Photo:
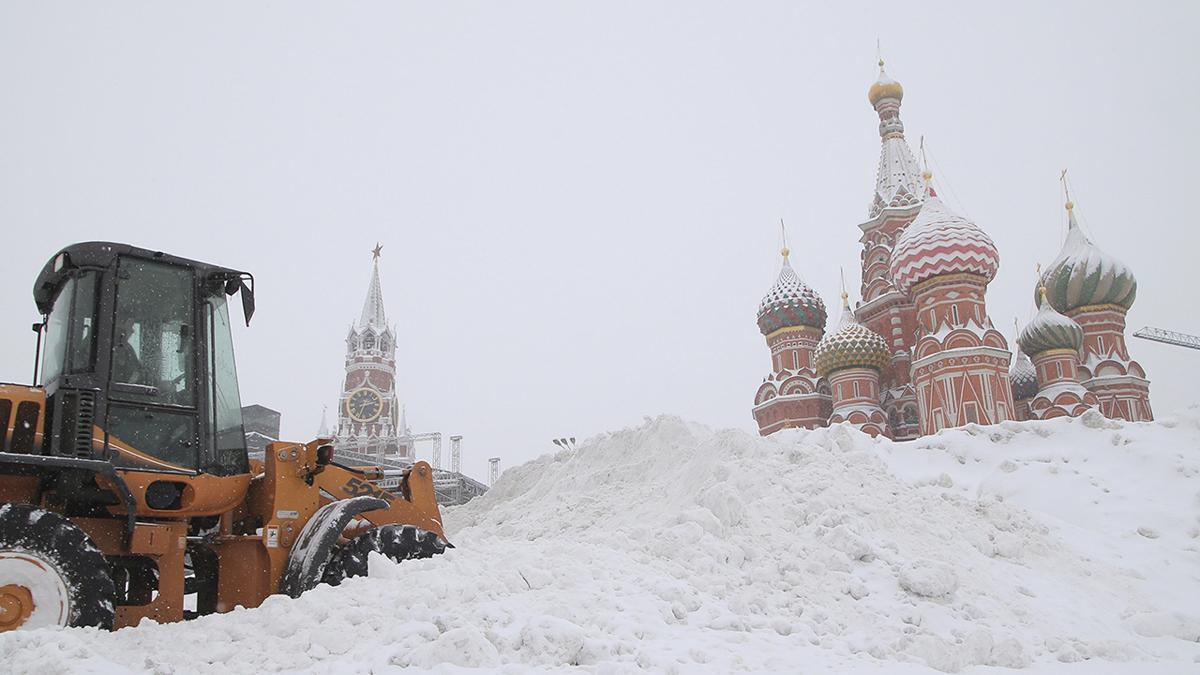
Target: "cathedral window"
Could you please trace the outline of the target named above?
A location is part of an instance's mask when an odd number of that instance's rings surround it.
[[[861,397],[859,382],[854,380],[853,385],[853,394],[855,398]]]
[[[968,402],[963,405],[967,423],[978,423],[979,421],[978,409],[974,402]]]
[[[385,337],[380,337],[379,348],[381,351],[386,352],[389,350],[389,340]]]
[[[959,313],[957,305],[952,305],[951,310],[952,319],[954,325],[960,325],[960,320]]]
[[[362,340],[362,345],[364,350],[370,350],[375,348],[375,337],[372,333],[367,333]]]
[[[348,342],[349,348],[352,351],[358,349],[358,339],[351,337]]]
[[[1097,340],[1098,348],[1100,354],[1104,354],[1105,349],[1103,336],[1097,336]]]

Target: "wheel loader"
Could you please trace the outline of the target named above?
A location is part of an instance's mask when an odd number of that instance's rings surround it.
[[[0,385],[0,632],[44,626],[126,627],[149,618],[161,623],[257,605],[276,592],[294,597],[322,582],[333,584],[366,572],[367,556],[374,550],[396,560],[430,557],[449,546],[442,528],[430,465],[420,461],[401,471],[339,464],[331,439],[269,443],[263,461],[249,459],[244,437],[230,323],[230,300],[238,295],[247,326],[254,311],[253,277],[247,273],[117,243],[95,242],[70,245],[53,256],[35,280],[34,301],[43,320],[36,325],[35,386]],[[399,487],[386,491],[376,483],[398,479]]]

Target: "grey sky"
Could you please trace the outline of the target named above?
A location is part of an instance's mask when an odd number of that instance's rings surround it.
[[[3,3],[0,7],[0,210],[8,283],[0,291],[0,379],[24,382],[32,371],[33,275],[53,252],[74,240],[118,240],[253,271],[259,283],[255,325],[236,336],[244,399],[283,410],[285,436],[306,441],[339,391],[346,326],[357,317],[369,279],[371,246],[383,242],[382,277],[389,318],[399,326],[398,381],[415,430],[464,434],[468,472],[485,476],[487,456],[502,455],[507,466],[552,449],[551,436],[596,434],[666,411],[718,426],[753,428],[749,403],[770,362],[753,313],[778,271],[777,218],[788,220],[795,267],[835,307],[840,265],[857,294],[858,234],[873,186],[880,139],[865,92],[875,77],[875,39],[881,38],[889,73],[906,87],[902,115],[912,145],[925,134],[939,190],[952,208],[973,218],[999,245],[1002,269],[988,291],[988,312],[1010,338],[1012,317],[1030,317],[1035,262],[1049,262],[1058,252],[1064,220],[1057,172],[1069,166],[1081,221],[1099,245],[1131,265],[1140,283],[1129,326],[1155,325],[1200,334],[1194,283],[1198,240],[1190,200],[1199,181],[1197,3],[1007,3],[984,10],[966,5],[801,3],[91,3]],[[1194,402],[1200,354],[1132,339],[1129,348],[1147,370],[1158,415]]]

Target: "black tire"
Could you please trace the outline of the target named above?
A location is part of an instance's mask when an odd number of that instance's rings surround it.
[[[446,545],[436,534],[410,525],[387,525],[374,528],[358,536],[334,552],[323,574],[322,582],[337,586],[345,578],[368,575],[368,554],[373,551],[381,553],[396,562],[412,559],[428,558],[444,552]]]
[[[58,576],[66,590],[67,607],[60,625],[81,627],[86,626],[112,629],[115,616],[115,588],[108,563],[100,551],[82,530],[61,515],[26,504],[0,504],[0,555],[10,554],[10,560],[34,558],[48,568],[48,574]],[[0,587],[15,582],[0,575]]]

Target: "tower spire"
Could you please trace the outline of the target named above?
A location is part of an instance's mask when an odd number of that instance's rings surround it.
[[[879,118],[879,130],[882,146],[877,175],[875,193],[868,214],[873,218],[886,208],[905,208],[921,203],[926,195],[920,177],[922,172],[904,136],[904,126],[900,118],[899,112],[904,93],[901,85],[887,74],[880,57],[878,79],[869,89],[868,98]]]
[[[327,406],[323,406],[320,424],[317,435],[321,438],[329,437],[330,436],[327,419]]]
[[[372,251],[373,259],[373,269],[366,299],[360,317],[358,328],[373,327],[380,330],[386,329],[387,325],[382,294],[381,284],[379,276],[379,260],[383,246],[377,243]]]

